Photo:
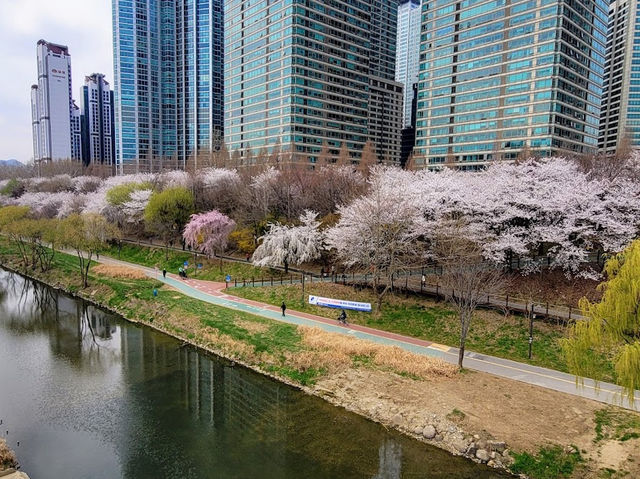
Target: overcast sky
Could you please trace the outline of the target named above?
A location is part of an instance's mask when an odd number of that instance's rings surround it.
[[[33,157],[32,144],[30,100],[30,86],[37,83],[36,42],[41,39],[68,46],[71,58],[73,81],[73,97],[79,105],[79,89],[84,83],[84,76],[95,72],[104,73],[113,89],[113,74],[111,16],[111,0],[0,0],[0,58],[2,62],[0,86],[0,160],[13,158],[26,163]]]

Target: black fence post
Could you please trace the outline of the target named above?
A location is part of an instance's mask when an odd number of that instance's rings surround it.
[[[234,287],[237,287],[237,278],[234,278]]]
[[[572,308],[570,305],[569,310],[568,318],[570,321],[571,317]]]
[[[253,276],[252,278],[252,286],[256,287],[255,286],[255,280]]]

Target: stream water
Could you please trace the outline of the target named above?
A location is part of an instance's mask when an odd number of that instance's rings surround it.
[[[389,431],[377,424],[225,360],[206,355],[163,334],[127,322],[97,308],[15,274],[0,269],[0,434],[17,453],[22,469],[34,479],[183,478],[413,478],[494,479],[505,475]]]

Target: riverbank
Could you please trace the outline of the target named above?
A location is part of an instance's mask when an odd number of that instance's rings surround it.
[[[61,261],[53,272],[35,275],[38,279],[92,301],[129,319],[153,327],[208,351],[231,359],[374,420],[447,450],[499,467],[511,463],[511,454],[505,448],[533,453],[550,444],[566,447],[574,443],[584,461],[574,468],[576,477],[597,477],[603,467],[635,473],[626,458],[638,453],[633,447],[637,440],[625,441],[616,457],[622,458],[614,465],[605,446],[616,441],[604,440],[594,443],[596,427],[595,415],[603,406],[591,401],[578,399],[478,373],[454,374],[435,373],[423,376],[401,369],[412,361],[400,357],[400,367],[376,364],[376,354],[357,343],[347,346],[340,355],[319,343],[318,336],[312,332],[233,311],[203,305],[153,281],[140,279],[111,278],[106,275],[93,275],[90,288],[79,290],[72,259],[61,256]],[[565,457],[573,457],[577,454],[568,448]],[[152,295],[153,287],[159,288],[157,298]],[[332,347],[338,338],[329,338],[329,343]]]
[[[29,476],[25,473],[17,471],[18,463],[15,453],[8,446],[5,439],[0,438],[0,478],[5,479],[29,479]]]

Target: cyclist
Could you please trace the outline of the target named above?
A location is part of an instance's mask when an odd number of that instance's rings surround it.
[[[343,309],[337,319],[338,319],[338,321],[344,325],[348,324],[347,323],[347,317],[346,313]]]

